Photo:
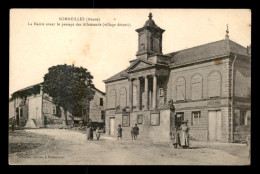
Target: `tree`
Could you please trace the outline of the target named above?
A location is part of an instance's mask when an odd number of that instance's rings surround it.
[[[66,125],[68,125],[67,118],[67,112],[69,109],[73,110],[75,106],[77,106],[84,100],[88,100],[88,101],[92,99],[96,91],[90,89],[93,87],[92,81],[93,77],[87,69],[82,67],[77,67],[69,65],[63,64],[65,65],[59,65],[50,67],[47,74],[45,74],[44,79],[43,88],[43,92],[48,94],[52,99],[55,104],[63,107],[65,113],[65,117]]]

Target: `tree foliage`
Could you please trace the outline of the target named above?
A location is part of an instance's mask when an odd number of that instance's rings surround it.
[[[93,77],[87,69],[82,67],[77,67],[69,65],[63,64],[65,65],[59,65],[50,67],[44,77],[43,92],[47,94],[52,97],[53,102],[57,105],[62,106],[65,112],[66,123],[67,125],[67,116],[66,112],[70,109],[74,110],[74,107],[78,106],[84,100],[91,100],[93,97],[95,92],[90,88],[95,86],[92,83]]]

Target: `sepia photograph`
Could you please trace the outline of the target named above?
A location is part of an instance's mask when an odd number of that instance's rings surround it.
[[[251,165],[251,9],[104,9],[15,9],[10,9],[9,54],[9,119],[8,142],[8,165],[160,165],[247,166]]]

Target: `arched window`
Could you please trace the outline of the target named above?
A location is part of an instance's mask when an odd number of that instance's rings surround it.
[[[182,76],[181,78],[178,78],[176,82],[176,100],[178,101],[185,100],[186,95],[185,84],[185,80]]]
[[[110,98],[109,96],[110,99],[110,103],[109,101],[110,105],[110,108],[116,108],[116,91],[115,90],[111,90],[110,93]]]
[[[127,103],[127,93],[126,88],[122,88],[120,91],[120,104],[121,108],[122,108],[126,107]]]
[[[215,71],[216,72],[211,73],[208,78],[208,93],[209,97],[220,97],[221,93],[221,74],[219,72]]]
[[[201,75],[197,74],[193,76],[191,80],[191,99],[193,100],[202,99],[202,79]]]

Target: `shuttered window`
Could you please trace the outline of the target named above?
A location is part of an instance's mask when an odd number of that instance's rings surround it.
[[[194,75],[191,80],[191,88],[192,88],[191,90],[192,94],[191,96],[192,100],[202,99],[202,78],[201,76],[197,74],[198,75]]]
[[[116,106],[116,91],[115,90],[111,90],[110,95],[110,108],[115,108]]]
[[[200,124],[201,116],[201,112],[199,111],[195,111],[197,112],[192,112],[191,125],[199,125]]]
[[[211,73],[211,74],[208,79],[208,93],[209,97],[220,97],[221,91],[221,77],[220,73],[216,71],[216,72]]]
[[[179,78],[177,81],[176,87],[177,91],[176,90],[177,95],[176,100],[178,101],[185,100],[185,94],[186,96],[185,91],[185,79],[183,78]]]
[[[123,127],[127,127],[130,126],[130,119],[129,115],[123,115],[122,118],[122,125]]]
[[[120,91],[120,104],[121,108],[122,108],[126,107],[127,103],[126,104],[127,100],[126,93],[126,89],[124,88],[123,87]]]

